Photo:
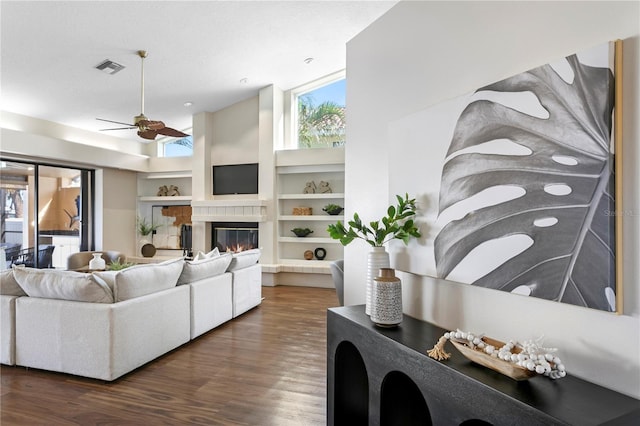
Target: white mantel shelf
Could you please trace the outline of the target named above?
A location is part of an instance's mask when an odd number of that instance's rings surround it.
[[[266,222],[268,201],[257,199],[222,199],[220,200],[197,200],[191,202],[192,210],[192,222],[227,222],[231,221],[246,222]]]

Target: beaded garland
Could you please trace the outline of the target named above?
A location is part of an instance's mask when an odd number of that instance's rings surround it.
[[[502,347],[497,348],[483,341],[484,334],[477,335],[459,330],[446,332],[439,340],[433,349],[429,350],[427,354],[434,359],[441,360],[448,359],[451,354],[444,352],[444,345],[448,339],[463,344],[472,349],[479,349],[490,356],[515,364],[526,369],[548,377],[552,379],[558,379],[566,376],[566,372],[565,367],[560,358],[553,353],[558,350],[555,348],[546,348],[541,346],[538,341],[526,340],[521,343],[511,340]],[[512,352],[515,347],[522,349],[518,354]]]

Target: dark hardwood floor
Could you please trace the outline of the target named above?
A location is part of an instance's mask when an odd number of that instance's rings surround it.
[[[260,306],[124,376],[113,382],[108,382],[20,367],[1,366],[1,425],[154,425],[158,424],[245,425],[324,425],[326,421],[326,308],[338,305],[335,290],[304,287],[263,287],[264,300]]]

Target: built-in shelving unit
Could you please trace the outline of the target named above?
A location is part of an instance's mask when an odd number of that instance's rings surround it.
[[[157,214],[158,206],[166,207],[169,206],[190,206],[192,199],[192,170],[171,170],[167,171],[158,171],[138,174],[137,185],[138,202],[137,205],[137,216],[146,219],[147,222],[151,224],[158,219]],[[157,196],[159,188],[164,185],[168,186],[173,185],[177,186],[180,195],[172,196]],[[173,256],[177,249],[174,247],[173,241],[170,246],[171,248],[158,246],[158,256],[166,255]],[[157,240],[162,242],[162,230],[158,230],[159,234],[151,237],[155,245]],[[139,240],[135,255],[140,255],[140,246],[144,243]],[[164,233],[168,234],[172,231],[165,231]],[[156,213],[154,218],[154,210]]]
[[[139,174],[138,179],[138,201],[144,203],[155,203],[188,204],[191,200],[192,182],[191,184],[192,171],[161,172],[155,172],[143,174]],[[159,187],[164,185],[176,185],[180,193],[180,196],[157,196]]]
[[[328,149],[326,150],[301,150],[293,152],[278,152],[276,172],[277,178],[277,222],[278,262],[284,265],[314,266],[313,270],[317,271],[321,268],[323,273],[329,273],[329,263],[343,257],[343,249],[339,241],[330,238],[327,229],[328,225],[345,218],[341,215],[330,215],[322,210],[328,204],[336,204],[344,207],[344,151],[340,149]],[[319,248],[325,249],[326,255],[321,261],[315,257],[311,260],[304,259],[305,250],[314,252]],[[291,230],[295,228],[309,228],[314,232],[306,237],[296,237]],[[296,215],[292,212],[297,208],[311,208],[311,215]],[[315,182],[315,193],[304,193],[308,182]],[[319,182],[327,182],[331,192],[322,188]]]

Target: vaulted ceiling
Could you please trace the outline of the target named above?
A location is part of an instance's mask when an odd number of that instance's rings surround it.
[[[393,6],[397,1],[4,1],[0,2],[1,34],[1,94],[0,109],[92,131],[114,126],[95,120],[100,118],[129,123],[140,113],[140,59],[136,52],[144,49],[149,53],[145,63],[145,116],[177,129],[189,129],[193,113],[215,111],[257,94],[260,89],[271,84],[287,90],[345,68],[347,42]],[[107,74],[94,68],[106,58],[127,67],[115,74]],[[111,136],[141,141],[132,130],[109,131]]]

